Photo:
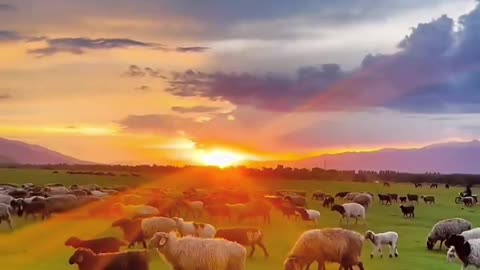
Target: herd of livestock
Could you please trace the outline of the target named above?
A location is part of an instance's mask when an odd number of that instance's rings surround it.
[[[106,237],[94,239],[83,239],[73,236],[66,240],[65,245],[76,249],[69,260],[70,265],[76,264],[80,270],[149,270],[148,249],[156,249],[175,270],[245,270],[247,254],[246,247],[251,247],[248,257],[252,257],[257,246],[261,248],[265,257],[269,257],[262,230],[257,227],[240,226],[225,228],[217,228],[211,224],[190,221],[206,215],[213,221],[218,220],[228,221],[233,224],[241,224],[246,221],[270,223],[271,211],[278,211],[286,218],[311,222],[315,226],[319,225],[320,214],[318,210],[308,208],[306,191],[280,190],[267,194],[263,192],[252,193],[234,190],[221,190],[189,189],[182,192],[157,188],[130,189],[124,186],[104,187],[96,185],[75,185],[49,184],[41,186],[32,184],[0,184],[0,226],[4,221],[13,231],[14,225],[12,221],[14,216],[35,219],[47,219],[56,214],[84,211],[87,215],[112,218],[112,227],[122,230],[124,238]],[[318,269],[325,269],[325,263],[339,263],[340,269],[349,270],[355,268],[364,269],[361,256],[364,241],[370,241],[374,247],[371,257],[378,253],[382,256],[382,248],[388,245],[391,257],[398,257],[398,233],[394,231],[377,233],[369,231],[362,235],[354,231],[338,228],[325,228],[305,231],[297,240],[284,262],[284,270],[302,270],[314,263],[318,263]],[[368,209],[376,199],[383,205],[400,204],[399,208],[405,218],[415,218],[415,205],[422,201],[426,204],[436,204],[435,196],[411,194],[401,195],[390,193],[373,195],[367,192],[342,192],[332,195],[319,191],[311,193],[311,199],[322,201],[322,206],[340,214],[340,222],[353,220],[366,222]],[[440,250],[443,242],[448,248],[447,259],[462,261],[462,268],[470,265],[480,267],[480,228],[474,228],[469,221],[459,218],[454,218],[441,221],[434,225],[427,239],[426,248],[431,249],[440,241]],[[138,245],[144,248],[139,250],[124,250]],[[467,198],[464,205],[472,205]]]

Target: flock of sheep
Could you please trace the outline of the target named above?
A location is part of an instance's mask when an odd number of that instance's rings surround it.
[[[60,184],[53,184],[42,186],[27,184],[21,186],[0,184],[0,222],[5,221],[12,230],[12,215],[45,219],[54,214],[72,211],[88,205],[88,214],[116,217],[111,226],[123,232],[124,240],[113,237],[82,239],[73,236],[66,240],[65,245],[76,249],[68,262],[82,270],[149,270],[148,249],[155,249],[176,270],[245,270],[247,255],[246,247],[252,247],[248,257],[253,256],[256,246],[262,249],[265,257],[269,257],[262,230],[256,227],[215,228],[215,225],[184,220],[188,218],[196,219],[207,213],[211,220],[222,219],[239,223],[248,219],[269,223],[271,211],[277,210],[289,219],[299,219],[319,225],[320,215],[319,210],[307,208],[306,192],[296,191],[278,191],[272,194],[250,194],[246,192],[226,190],[213,192],[191,189],[179,194],[154,188],[132,191],[125,187],[103,187],[92,185],[66,187]],[[284,270],[308,270],[311,264],[317,263],[320,270],[325,270],[325,263],[338,263],[342,270],[364,269],[361,256],[364,242],[369,241],[373,244],[372,259],[376,252],[383,256],[382,247],[389,247],[389,257],[398,257],[399,234],[394,231],[376,233],[370,230],[363,235],[351,230],[339,228],[310,229],[301,234],[284,261]],[[447,257],[449,261],[458,260],[463,263],[462,269],[470,265],[480,267],[480,228],[474,228],[469,221],[457,218],[440,221],[434,225],[427,238],[427,249],[433,249],[437,241],[449,247]],[[365,192],[339,192],[334,197],[319,191],[312,194],[312,199],[323,201],[323,206],[340,214],[340,224],[345,220],[347,224],[352,220],[366,222],[368,209],[374,202],[373,194]],[[435,204],[435,197],[431,195],[421,196],[410,194],[403,196],[396,194],[377,194],[380,204],[390,205],[394,202],[402,202],[400,207],[404,217],[414,217],[414,204],[421,198],[427,204]],[[124,250],[136,246],[141,244],[142,250]],[[342,204],[336,204],[334,200],[341,200]]]

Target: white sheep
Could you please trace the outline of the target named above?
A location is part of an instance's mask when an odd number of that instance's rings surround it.
[[[298,212],[304,221],[305,220],[313,221],[314,225],[317,226],[318,226],[320,218],[321,215],[319,211],[312,209],[306,209],[301,207],[297,207],[296,210],[297,214]]]
[[[448,219],[437,222],[432,228],[430,232],[427,237],[427,249],[432,250],[435,244],[440,240],[440,245],[439,249],[441,249],[443,242],[453,235],[460,234],[465,231],[472,229],[472,224],[468,221],[464,219],[460,218],[451,218],[453,219]]]
[[[310,230],[303,233],[296,242],[284,263],[284,270],[294,270],[307,268],[314,262],[318,262],[318,270],[325,270],[325,262],[335,262],[341,265],[340,269],[350,269],[356,265],[362,270],[364,269],[361,257],[364,237],[358,233],[353,231],[337,228],[328,228],[319,230]]]
[[[351,201],[357,196],[363,194],[359,192],[351,192],[347,194],[343,199],[347,201]]]
[[[368,209],[369,207],[373,202],[373,197],[369,194],[365,193],[363,194],[357,195],[357,196],[353,198],[352,202],[357,203],[365,207],[365,209]]]
[[[4,194],[0,194],[0,203],[8,204],[12,204],[10,203],[15,199],[12,196]]]
[[[145,239],[149,239],[153,237],[157,232],[168,232],[166,233],[173,231],[177,228],[177,224],[176,223],[172,218],[164,217],[149,217],[151,218],[146,218],[142,219],[141,226]]]
[[[171,218],[176,222],[177,229],[181,236],[193,236],[203,238],[214,238],[216,233],[216,231],[215,227],[209,224],[201,223],[196,223],[191,221],[187,222],[183,220],[184,219],[177,217],[173,217],[175,218]]]
[[[175,233],[160,233],[155,234],[148,244],[148,248],[156,248],[160,255],[163,255],[172,266],[173,269],[183,269],[188,270],[192,269],[213,270],[244,270],[246,261],[246,249],[240,244],[223,239],[211,239],[191,237],[189,236],[178,239]]]
[[[386,245],[388,245],[390,250],[390,254],[389,257],[392,258],[393,256],[398,257],[398,252],[397,245],[399,236],[397,232],[389,231],[390,232],[378,233],[377,234],[372,231],[368,230],[365,235],[365,238],[369,240],[373,243],[374,247],[374,248],[371,253],[370,257],[373,258],[376,250],[380,253],[380,257],[383,257],[382,247]]]
[[[94,196],[100,198],[104,198],[109,196],[109,194],[108,193],[97,190],[92,190],[94,191],[91,191],[92,196]]]
[[[466,241],[474,239],[480,239],[480,228],[475,228],[470,230],[462,232],[460,235],[462,235]]]
[[[349,224],[349,218],[353,218],[356,220],[356,224],[358,223],[358,219],[361,219],[365,221],[366,217],[365,211],[365,207],[357,203],[344,203],[346,204],[338,205],[333,205],[331,209],[332,211],[336,211],[342,215],[342,219],[341,217],[340,222],[341,223],[345,217],[347,220],[347,224]]]
[[[121,203],[117,203],[113,205],[113,209],[120,210],[122,214],[123,214],[129,217],[145,217],[159,215],[159,210],[156,208],[151,206],[145,205],[125,205]]]
[[[12,231],[13,227],[12,224],[11,215],[13,212],[13,208],[9,205],[4,203],[0,203],[0,224],[2,221],[6,221],[9,226],[9,227]]]
[[[458,235],[450,238],[452,245],[449,249],[447,253],[447,259],[453,262],[454,258],[458,258],[462,263],[462,270],[470,266],[474,266],[476,269],[480,268],[480,239],[475,239],[464,241],[464,237]]]

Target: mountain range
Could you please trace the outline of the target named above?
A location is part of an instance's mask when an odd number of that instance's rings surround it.
[[[434,144],[419,148],[403,149],[387,148],[375,151],[355,152],[348,152],[336,154],[327,154],[295,161],[281,162],[276,163],[287,166],[309,168],[317,167],[330,169],[349,170],[390,170],[403,172],[422,173],[428,172],[451,173],[480,174],[480,141],[475,140],[467,142],[451,142]]]
[[[11,140],[0,138],[0,164],[29,164],[33,165],[52,164],[93,164],[90,162],[81,160],[59,153],[37,145],[29,144],[19,141]]]

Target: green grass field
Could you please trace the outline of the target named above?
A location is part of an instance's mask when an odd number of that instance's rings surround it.
[[[442,219],[460,217],[470,220],[475,225],[480,224],[480,216],[478,207],[465,209],[452,201],[461,188],[444,189],[442,185],[437,191],[428,188],[416,189],[412,185],[394,184],[389,188],[385,188],[379,184],[305,181],[287,181],[280,180],[268,182],[268,186],[262,181],[255,189],[302,189],[308,191],[320,190],[330,193],[341,191],[368,191],[375,194],[389,192],[403,195],[407,193],[424,194],[434,194],[437,198],[437,205],[427,206],[422,203],[416,208],[416,219],[403,219],[398,205],[388,206],[379,205],[377,198],[367,214],[367,225],[351,225],[347,228],[363,233],[369,229],[378,232],[394,230],[400,234],[399,247],[400,258],[390,259],[386,256],[382,259],[378,258],[370,259],[369,255],[372,249],[371,242],[364,245],[364,259],[365,269],[373,270],[388,269],[394,270],[415,269],[459,269],[459,265],[446,263],[445,250],[441,252],[431,252],[426,250],[425,243],[426,236],[433,224]],[[27,222],[15,218],[15,231],[10,233],[5,224],[0,224],[0,268],[20,270],[48,270],[76,269],[68,264],[68,259],[74,251],[63,246],[65,239],[73,235],[86,238],[90,237],[110,235],[120,237],[120,232],[110,228],[111,220],[105,219],[91,219],[83,217],[58,216],[44,222]],[[283,260],[299,235],[304,231],[313,228],[311,223],[300,221],[289,221],[281,217],[279,213],[273,212],[271,225],[258,225],[264,230],[267,248],[272,255],[268,260],[264,259],[262,251],[258,249],[253,259],[247,261],[247,270],[282,269]],[[138,185],[146,183],[149,179],[122,177],[110,178],[90,176],[72,176],[61,173],[53,175],[49,170],[0,169],[0,183],[40,183],[61,182],[66,184],[81,183],[97,183],[101,185]],[[320,227],[339,227],[339,215],[321,207],[320,203],[309,200],[309,208],[319,209],[322,214]],[[163,260],[153,251],[151,269],[171,269]],[[236,224],[220,224],[212,222],[216,227],[231,226]],[[338,265],[327,265],[327,269],[338,269]],[[203,222],[209,222],[206,218]]]

